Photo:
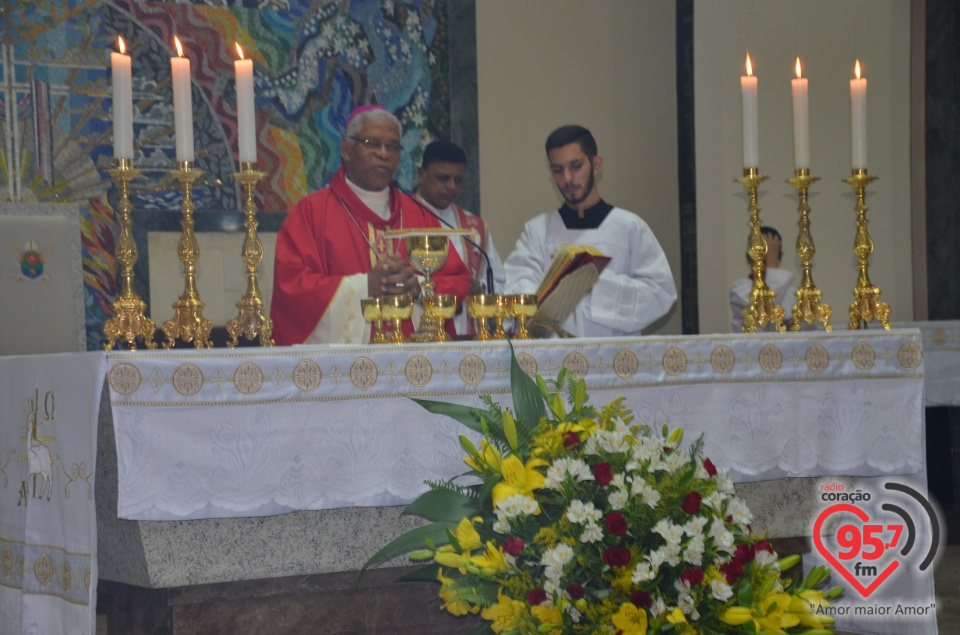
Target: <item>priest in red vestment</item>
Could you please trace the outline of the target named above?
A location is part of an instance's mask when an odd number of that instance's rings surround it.
[[[418,299],[422,295],[420,280],[407,262],[403,240],[385,238],[385,230],[439,228],[440,222],[394,185],[394,175],[400,159],[402,130],[399,120],[381,106],[366,106],[356,109],[348,121],[341,149],[343,165],[335,174],[328,186],[301,199],[283,222],[277,236],[271,315],[276,345],[308,343],[369,343],[373,326],[364,321],[360,302],[363,298],[407,293]],[[444,266],[432,276],[438,293],[453,293],[460,302],[469,290],[469,271],[452,248]],[[403,326],[407,336],[415,329],[409,319]]]

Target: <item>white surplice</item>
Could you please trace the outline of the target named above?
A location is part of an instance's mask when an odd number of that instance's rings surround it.
[[[781,268],[767,268],[764,279],[767,285],[775,294],[775,304],[782,306],[784,310],[784,320],[791,320],[793,307],[796,302],[796,295],[797,289],[793,284],[794,276],[792,272]],[[730,286],[729,297],[732,312],[731,325],[731,332],[736,333],[742,332],[744,323],[743,318],[743,312],[750,302],[749,297],[754,283],[751,278],[746,277],[737,280]],[[774,328],[773,325],[769,325],[764,329],[769,330]]]
[[[596,229],[568,229],[557,210],[538,216],[527,223],[513,252],[504,264],[507,280],[506,293],[535,293],[560,244],[591,245],[612,259],[603,271],[595,285],[560,327],[577,337],[601,337],[640,334],[641,330],[667,313],[677,298],[676,286],[664,252],[649,226],[635,214],[615,206]]]

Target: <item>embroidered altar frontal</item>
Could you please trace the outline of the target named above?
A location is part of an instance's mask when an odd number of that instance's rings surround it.
[[[425,490],[424,479],[445,479],[466,472],[458,439],[464,428],[446,417],[429,414],[407,397],[429,398],[478,405],[483,394],[509,406],[510,351],[506,342],[404,346],[329,346],[203,351],[121,352],[108,355],[108,371],[119,462],[119,517],[142,520],[251,516],[340,507],[405,504]],[[917,330],[824,335],[716,336],[538,341],[514,346],[523,370],[553,379],[563,367],[573,377],[584,377],[589,391],[624,396],[640,422],[685,428],[688,442],[703,433],[709,455],[742,482],[784,477],[841,474],[856,476],[919,472],[923,464],[923,351]]]

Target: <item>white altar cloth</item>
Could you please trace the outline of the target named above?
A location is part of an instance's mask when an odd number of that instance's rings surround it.
[[[404,505],[425,490],[424,479],[442,480],[464,472],[458,438],[466,429],[447,418],[428,414],[407,397],[480,404],[479,395],[488,394],[508,406],[510,353],[506,342],[467,342],[439,345],[371,346],[311,346],[269,349],[143,351],[108,353],[108,371],[119,464],[119,517],[148,520],[251,516],[350,506]],[[923,408],[924,366],[920,335],[916,330],[808,334],[735,335],[556,340],[514,343],[523,369],[554,379],[561,367],[585,379],[592,404],[600,406],[622,394],[641,422],[685,428],[688,442],[703,433],[707,455],[741,482],[796,476],[913,474],[924,471]]]
[[[896,328],[917,328],[921,333],[926,371],[925,394],[925,402],[928,407],[937,406],[960,406],[960,320],[952,321],[934,321],[900,322],[893,323]]]
[[[97,418],[106,360],[100,352],[0,358],[0,494],[0,634],[61,633],[92,635],[95,631],[95,613],[98,575],[96,555],[97,539],[93,476],[96,468]]]

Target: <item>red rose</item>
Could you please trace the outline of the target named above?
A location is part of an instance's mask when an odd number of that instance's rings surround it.
[[[681,580],[688,583],[691,588],[697,586],[704,580],[704,572],[699,568],[694,567],[686,569],[681,573]]]
[[[697,491],[693,491],[688,493],[681,507],[684,512],[690,515],[694,515],[699,512],[701,500],[701,496]]]
[[[616,536],[622,536],[628,531],[628,525],[626,519],[620,512],[612,512],[605,517],[605,523],[607,528],[610,533]]]
[[[584,597],[584,590],[583,586],[578,583],[571,583],[566,587],[566,591],[570,598],[574,600],[580,599]]]
[[[762,540],[754,544],[753,549],[754,554],[757,554],[761,551],[766,551],[772,554],[776,553],[774,549],[770,543],[766,540]]]
[[[732,561],[742,566],[752,562],[755,556],[754,551],[750,546],[743,544],[737,545],[737,547],[733,555]]]
[[[503,551],[508,554],[514,557],[518,557],[523,551],[525,547],[525,543],[520,539],[509,535],[503,542]]]
[[[646,608],[652,606],[652,596],[647,592],[643,590],[637,590],[631,593],[630,598],[631,603],[640,608]]]
[[[539,587],[536,587],[530,591],[527,597],[527,601],[530,605],[535,606],[541,604],[547,600],[547,595],[544,589]]]
[[[743,567],[735,561],[730,561],[720,566],[719,569],[724,576],[728,584],[734,584],[744,573]]]
[[[606,487],[612,480],[612,472],[610,463],[605,462],[596,464],[592,468],[596,481],[600,487]]]
[[[608,548],[603,554],[602,557],[603,562],[612,567],[625,567],[630,563],[631,555],[628,548],[620,546]]]
[[[717,469],[710,459],[703,459],[703,467],[710,477],[717,475]]]
[[[565,448],[569,451],[574,451],[580,446],[581,442],[579,435],[575,432],[570,431],[565,434],[563,443]]]

